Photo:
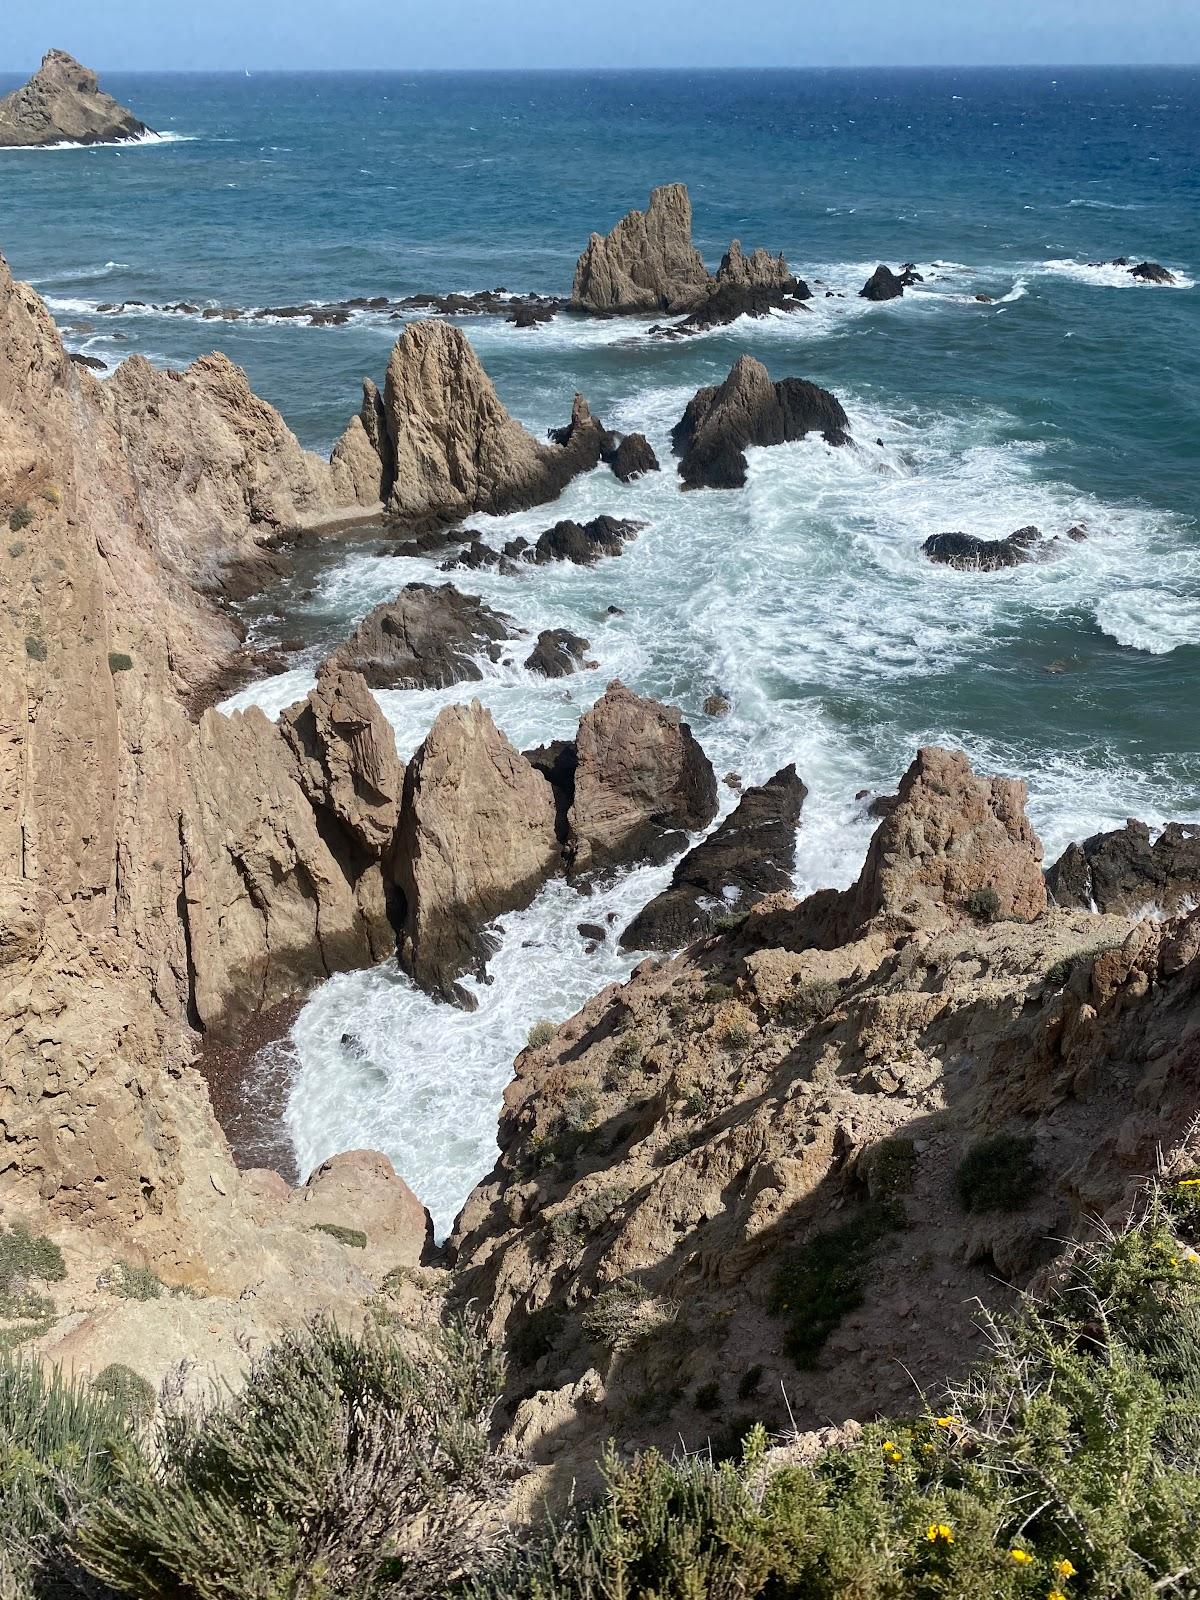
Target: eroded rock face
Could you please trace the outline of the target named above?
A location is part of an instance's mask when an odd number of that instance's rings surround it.
[[[691,314],[678,324],[651,330],[661,335],[679,337],[727,325],[740,317],[762,318],[773,312],[804,309],[804,302],[812,298],[808,285],[792,274],[783,256],[773,256],[759,247],[746,256],[738,240],[734,240],[722,261],[705,297]]]
[[[712,280],[691,238],[691,204],[685,184],[670,184],[653,189],[646,212],[631,211],[606,235],[593,233],[576,266],[570,303],[576,308],[609,313],[691,310],[707,293]]]
[[[24,86],[0,100],[0,146],[34,147],[62,143],[90,144],[123,142],[151,132],[131,111],[100,90],[97,76],[64,51],[53,49],[44,55],[39,69]]]
[[[97,392],[119,434],[143,513],[153,527],[158,550],[188,584],[223,592],[241,592],[247,573],[253,584],[279,564],[269,545],[281,534],[331,521],[356,508],[341,473],[301,446],[278,412],[252,392],[244,372],[221,354],[202,356],[181,372],[155,369],[141,355],[128,358]]]
[[[901,274],[897,274],[884,264],[880,264],[859,292],[860,297],[876,302],[882,302],[902,296],[907,283],[921,280],[918,274],[905,270]]]
[[[1154,284],[1175,284],[1177,280],[1175,275],[1159,263],[1144,261],[1130,268],[1130,275],[1140,280]]]
[[[1148,825],[1132,819],[1121,829],[1095,835],[1080,843],[1072,843],[1046,874],[1048,892],[1056,905],[1129,915],[1144,915],[1150,909],[1171,917],[1200,906],[1200,826],[1169,823],[1153,843]]]
[[[931,561],[965,571],[996,571],[1028,563],[1033,559],[1043,541],[1041,531],[1032,525],[1018,530],[1003,539],[983,540],[961,532],[944,533],[931,536],[923,543],[922,551]]]
[[[790,888],[795,857],[796,832],[807,790],[792,764],[776,773],[766,784],[746,790],[734,811],[708,837],[683,857],[674,870],[670,887],[651,900],[620,935],[621,947],[628,950],[676,949],[712,931],[718,917],[730,912],[744,912],[766,895]]]
[[[469,996],[456,982],[465,972],[479,971],[487,948],[482,931],[496,916],[527,904],[544,881],[562,864],[555,829],[555,804],[550,784],[504,737],[485,708],[477,702],[444,708],[408,767],[397,850],[397,874],[405,915],[400,957],[417,982],[436,995],[469,1005]]]
[[[1025,814],[1026,785],[1014,779],[977,777],[964,754],[934,747],[922,749],[901,782],[896,805],[883,820],[873,838],[854,895],[854,915],[859,926],[885,915],[917,919],[950,911],[981,916],[985,920],[1031,921],[1044,913],[1048,901],[1041,868],[1042,846]]]
[[[383,397],[387,431],[394,454],[394,475],[387,508],[395,518],[417,525],[449,522],[474,512],[502,513],[523,509],[554,499],[574,476],[598,464],[603,431],[591,418],[592,427],[585,426],[586,405],[577,400],[569,444],[541,443],[508,413],[463,332],[447,324],[427,321],[411,323],[396,343],[389,361]]]
[[[745,450],[749,445],[768,446],[801,439],[811,432],[819,432],[831,446],[849,442],[849,419],[834,395],[807,381],[790,377],[773,383],[765,367],[752,357],[742,356],[721,385],[699,389],[672,433],[673,446],[681,458],[679,472],[685,488],[733,488],[745,485],[747,468]]]
[[[678,709],[641,697],[616,680],[581,720],[576,740],[577,761],[570,824],[575,866],[582,869],[633,859],[645,850],[647,835],[667,829],[695,831],[707,826],[717,813],[717,790],[714,770]]]
[[[516,636],[512,620],[491,610],[478,596],[463,595],[449,583],[437,587],[416,583],[406,586],[394,600],[377,605],[328,659],[327,666],[359,673],[373,689],[439,688],[465,681],[478,681],[483,675],[475,657]]]

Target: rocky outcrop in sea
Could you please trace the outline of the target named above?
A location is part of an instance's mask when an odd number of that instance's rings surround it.
[[[125,142],[153,132],[134,113],[100,90],[97,75],[64,51],[53,49],[45,53],[39,68],[25,85],[0,100],[0,147],[34,147],[68,143],[86,145]]]

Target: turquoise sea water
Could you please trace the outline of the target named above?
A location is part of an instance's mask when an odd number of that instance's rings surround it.
[[[518,744],[566,733],[612,674],[683,705],[717,767],[757,781],[792,758],[813,791],[799,839],[798,886],[848,881],[868,837],[854,792],[892,783],[920,740],[960,743],[984,767],[1029,778],[1032,812],[1049,849],[1127,816],[1200,818],[1200,226],[1200,71],[1055,71],[112,77],[106,85],[170,140],[131,148],[0,153],[0,250],[46,297],[73,345],[112,363],[133,350],[175,365],[217,345],[239,362],[312,448],[327,448],[357,403],[361,375],[381,375],[397,324],[366,316],[343,328],[213,322],[154,313],[97,316],[97,304],[130,299],[258,306],[308,299],[491,287],[566,292],[579,248],[662,181],[689,183],[699,248],[713,266],[731,237],[785,252],[794,270],[847,296],[814,301],[812,311],[669,344],[646,339],[644,321],[558,322],[529,333],[484,319],[464,324],[512,411],[538,430],[564,419],[577,388],[612,425],[647,430],[666,463],[668,431],[697,385],[718,380],[741,351],[834,389],[848,410],[859,449],[836,452],[814,442],[756,454],[744,492],[681,495],[670,471],[625,488],[603,471],[572,486],[560,507],[494,523],[488,537],[603,508],[648,521],[627,555],[591,571],[543,569],[517,581],[484,574],[470,583],[526,626],[566,625],[590,637],[601,672],[550,686],[514,667],[491,669],[480,691]],[[493,982],[470,1019],[431,1005],[390,968],[336,980],[316,996],[297,1025],[291,1126],[302,1165],[350,1143],[384,1146],[444,1222],[488,1160],[497,1095],[531,1020],[565,1013],[627,966],[609,951],[586,955],[573,924],[597,912],[559,884],[507,926]],[[931,569],[918,548],[928,533],[960,528],[991,538],[1033,521],[1050,535],[1082,520],[1091,536],[1055,561],[989,576]],[[432,566],[374,558],[369,547],[331,554],[306,602],[293,584],[280,601],[336,628]],[[917,261],[928,281],[901,302],[872,307],[854,295],[877,261]],[[441,703],[475,690],[381,697],[407,755]],[[1181,286],[1155,289],[1086,263],[1119,255],[1164,262]],[[308,686],[305,666],[244,696],[278,707]],[[650,872],[603,891],[622,917],[658,882]],[[719,684],[734,702],[728,719],[703,717],[704,695]]]

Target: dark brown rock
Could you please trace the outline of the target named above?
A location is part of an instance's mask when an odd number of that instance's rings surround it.
[[[681,458],[679,472],[685,488],[736,488],[745,484],[747,464],[744,452],[748,446],[768,446],[801,439],[811,432],[819,432],[831,446],[849,442],[849,421],[837,397],[807,380],[790,377],[772,383],[765,367],[752,357],[742,356],[721,385],[698,390],[672,433],[673,446]]]
[[[543,630],[539,635],[537,642],[524,664],[527,669],[548,678],[557,678],[572,674],[583,664],[589,641],[564,629]]]
[[[807,789],[790,764],[762,786],[747,789],[732,814],[708,837],[677,864],[670,887],[651,900],[620,935],[620,946],[628,950],[677,948],[712,931],[717,918],[733,910],[745,911],[761,897],[790,887],[794,863],[796,831]]]
[[[1034,559],[1034,553],[1043,540],[1037,527],[1030,526],[1018,530],[1001,540],[983,540],[961,532],[945,533],[931,536],[923,544],[922,551],[931,561],[965,571],[993,571],[1025,564]]]
[[[1054,902],[1060,906],[1140,917],[1149,907],[1171,917],[1200,904],[1200,825],[1169,823],[1152,845],[1149,826],[1132,818],[1123,829],[1095,835],[1080,843],[1072,843],[1046,873],[1047,888]]]
[[[483,676],[475,656],[517,635],[510,619],[489,609],[478,596],[463,595],[449,583],[437,587],[416,583],[406,586],[395,599],[374,608],[345,643],[332,653],[325,665],[360,672],[373,689],[438,688],[465,681],[477,681]]]

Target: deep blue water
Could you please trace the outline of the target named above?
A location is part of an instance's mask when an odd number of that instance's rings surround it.
[[[644,322],[558,322],[532,333],[478,320],[466,327],[512,411],[537,429],[564,420],[576,388],[614,425],[647,430],[666,461],[669,429],[697,385],[719,379],[741,351],[832,388],[845,402],[860,449],[835,453],[813,442],[756,455],[746,491],[682,496],[669,471],[625,489],[603,472],[571,487],[563,512],[625,511],[649,524],[625,556],[596,569],[471,582],[527,626],[567,625],[590,637],[602,670],[560,686],[496,671],[481,692],[517,743],[565,734],[611,674],[683,705],[717,766],[757,780],[792,758],[813,790],[799,841],[801,886],[849,878],[867,838],[853,791],[892,782],[923,738],[961,742],[983,767],[1025,775],[1047,848],[1130,815],[1200,818],[1200,289],[1200,70],[1063,70],[111,77],[105,85],[174,141],[135,148],[0,154],[0,250],[47,297],[71,344],[112,362],[133,350],[172,364],[224,347],[311,447],[327,449],[356,403],[362,374],[381,375],[397,324],[367,317],[341,329],[97,312],[98,303],[131,299],[259,306],[304,299],[494,287],[566,292],[580,247],[665,180],[690,185],[697,243],[713,266],[731,238],[784,251],[795,271],[846,296],[814,301],[814,311],[670,344],[645,339]],[[352,1142],[382,1144],[444,1216],[487,1159],[496,1090],[531,1019],[568,1010],[620,966],[571,944],[578,909],[556,892],[526,915],[499,961],[507,974],[472,1020],[447,1018],[393,976],[368,975],[329,986],[304,1025],[294,1131],[305,1162]],[[1058,535],[1082,519],[1090,537],[1057,560],[993,576],[934,570],[919,552],[927,534],[957,527],[993,538],[1030,522]],[[334,557],[307,605],[318,621],[346,623],[429,567],[356,553]],[[872,308],[855,293],[877,261],[917,261],[928,281],[901,302]],[[384,698],[405,754],[415,746],[438,705],[464,690]],[[1181,286],[1155,289],[1087,263],[1120,255],[1163,262]],[[374,1079],[359,1080],[339,1044],[348,1021],[370,1034]],[[731,693],[731,717],[705,718],[703,697],[716,684]],[[304,689],[303,671],[257,694],[278,705]],[[446,1049],[455,1051],[463,1095],[447,1094]],[[544,511],[509,523],[531,532],[551,520]]]

